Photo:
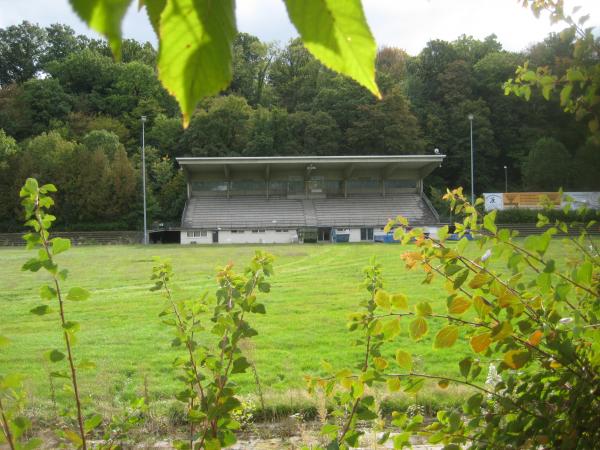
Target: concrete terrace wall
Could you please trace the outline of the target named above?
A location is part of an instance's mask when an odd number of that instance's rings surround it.
[[[138,244],[142,242],[143,236],[143,232],[131,231],[95,231],[93,232],[52,232],[50,237],[61,237],[70,239],[73,245],[93,245],[116,244]],[[22,239],[23,233],[0,233],[0,246],[24,246],[26,242]]]

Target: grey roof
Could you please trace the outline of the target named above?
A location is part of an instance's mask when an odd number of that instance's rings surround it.
[[[417,171],[421,179],[443,163],[445,155],[369,155],[347,156],[296,156],[284,157],[280,156],[272,157],[180,157],[175,160],[188,172],[202,172],[221,171],[231,169],[235,171],[254,170],[268,166],[273,169],[297,169],[304,168],[308,165],[314,165],[318,168],[343,169],[352,166],[368,169],[392,169],[396,168]]]
[[[284,228],[312,226],[353,227],[372,227],[385,225],[389,219],[401,215],[405,216],[412,225],[434,224],[436,220],[433,214],[419,194],[393,194],[385,197],[377,195],[355,195],[348,198],[327,198],[306,200],[281,198],[273,198],[267,199],[263,196],[239,196],[228,199],[224,197],[193,196],[188,200],[182,222],[182,228],[209,229],[218,229]]]

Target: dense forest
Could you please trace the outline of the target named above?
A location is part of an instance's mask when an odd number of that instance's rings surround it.
[[[482,41],[464,35],[452,42],[433,40],[415,57],[398,48],[380,47],[377,59],[377,80],[384,97],[380,102],[354,82],[323,67],[295,39],[283,46],[263,42],[249,34],[239,33],[234,45],[234,78],[228,90],[203,102],[192,118],[189,128],[183,131],[178,105],[160,85],[155,72],[156,51],[151,44],[124,40],[122,62],[114,62],[107,43],[76,34],[70,27],[58,24],[45,28],[25,22],[0,31],[0,229],[17,229],[20,215],[18,190],[28,175],[59,186],[56,211],[62,228],[70,229],[121,229],[138,227],[141,219],[141,115],[145,115],[146,156],[149,179],[149,215],[153,222],[178,222],[185,200],[185,184],[174,158],[178,156],[228,156],[398,154],[431,153],[436,147],[448,156],[443,166],[426,180],[432,189],[469,184],[469,114],[473,114],[476,192],[504,191],[504,166],[508,166],[508,190],[600,190],[600,148],[587,138],[586,125],[536,94],[528,101],[504,94],[503,83],[513,75],[516,67],[528,60],[530,67],[550,66],[557,73],[563,72],[571,57],[573,40],[555,33],[521,53],[506,52],[493,34]]]

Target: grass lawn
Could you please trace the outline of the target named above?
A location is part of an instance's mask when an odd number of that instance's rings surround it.
[[[440,281],[421,286],[422,272],[406,270],[399,256],[406,249],[399,245],[367,244],[305,245],[267,246],[99,246],[77,247],[57,257],[59,264],[70,271],[66,287],[77,285],[92,291],[92,298],[85,302],[67,302],[67,316],[81,324],[78,344],[75,349],[76,357],[94,360],[98,368],[81,373],[82,391],[97,401],[108,400],[126,385],[141,393],[145,386],[154,399],[169,398],[178,388],[171,363],[178,351],[170,347],[171,328],[161,324],[158,314],[165,303],[160,295],[149,291],[152,256],[171,258],[176,276],[174,283],[176,298],[190,298],[215,287],[214,270],[232,260],[240,270],[259,247],[276,255],[271,293],[262,295],[268,314],[250,316],[259,334],[246,351],[255,364],[268,401],[272,403],[294,402],[290,397],[304,389],[303,375],[319,373],[321,360],[326,359],[339,368],[356,365],[361,349],[352,347],[353,334],[346,330],[346,317],[368,293],[360,286],[362,271],[373,255],[383,264],[387,291],[406,293],[411,304],[427,300],[434,304],[434,312],[444,313],[446,294]],[[48,365],[43,355],[47,349],[63,347],[55,315],[35,316],[28,311],[39,304],[39,287],[48,277],[43,271],[34,274],[19,270],[32,252],[19,248],[0,248],[0,334],[11,338],[12,344],[0,352],[0,371],[26,373],[30,390],[40,402],[49,399]],[[463,354],[471,353],[463,339],[450,351],[432,350],[432,339],[442,322],[432,326],[426,339],[416,344],[408,338],[408,328],[406,320],[401,338],[387,349],[390,353],[402,346],[415,354],[421,370],[439,374],[458,375],[457,363]],[[242,393],[253,394],[256,390],[252,375],[239,378]],[[458,391],[437,389],[437,397],[460,396]],[[480,251],[474,243],[469,243],[473,255]]]

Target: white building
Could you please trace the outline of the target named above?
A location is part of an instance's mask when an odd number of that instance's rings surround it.
[[[347,240],[351,242],[372,241],[374,236],[381,231],[389,219],[401,215],[407,217],[411,225],[427,226],[436,225],[438,221],[437,214],[423,192],[423,178],[442,164],[444,155],[404,155],[400,156],[288,157],[176,158],[187,178],[187,200],[181,223],[181,244],[241,243],[281,243],[340,240]]]

